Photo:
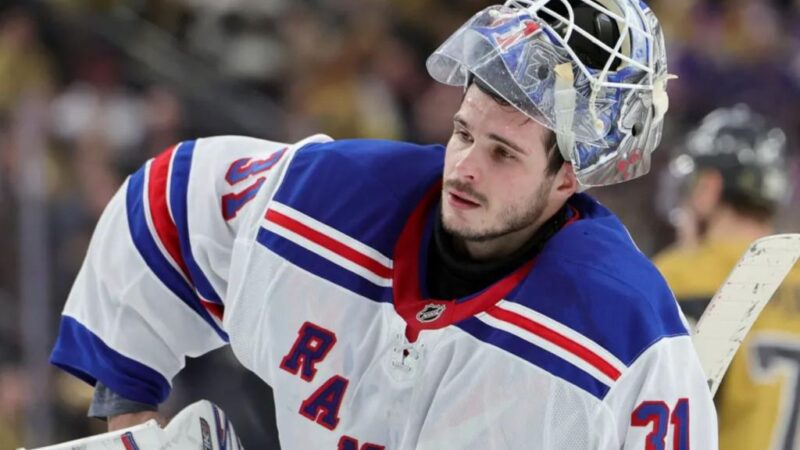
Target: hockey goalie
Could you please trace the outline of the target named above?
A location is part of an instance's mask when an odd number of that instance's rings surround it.
[[[513,0],[482,10],[463,25],[428,59],[427,67],[434,80],[464,89],[463,99],[453,118],[453,134],[445,146],[373,140],[335,140],[317,135],[292,145],[242,137],[217,137],[184,142],[153,158],[127,180],[103,213],[63,313],[51,362],[91,384],[113,405],[92,405],[112,419],[156,416],[151,410],[164,401],[185,360],[229,344],[240,362],[273,388],[281,448],[348,450],[406,449],[455,450],[492,448],[566,450],[717,449],[717,425],[711,393],[685,321],[664,279],[637,247],[614,214],[583,191],[588,187],[619,183],[647,174],[666,114],[666,56],[661,29],[653,12],[640,0]],[[187,426],[203,442],[203,422],[215,433],[225,422],[210,418],[217,410],[210,406]],[[165,431],[184,423],[174,418]]]

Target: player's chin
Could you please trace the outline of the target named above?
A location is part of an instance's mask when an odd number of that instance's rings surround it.
[[[481,222],[481,216],[478,211],[469,211],[459,210],[447,211],[447,207],[442,207],[442,222],[444,229],[452,234],[460,236],[465,235],[470,235],[475,234]]]
[[[462,226],[467,225],[470,221],[471,211],[460,210],[444,203],[441,208],[442,212],[442,221],[445,226]]]

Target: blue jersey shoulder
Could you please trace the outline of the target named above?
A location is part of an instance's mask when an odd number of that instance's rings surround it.
[[[444,158],[444,147],[437,145],[418,145],[404,142],[380,140],[356,139],[311,144],[300,149],[292,161],[284,179],[274,198],[278,202],[285,204],[387,255],[391,255],[393,245],[407,218],[423,196],[441,177]]]
[[[662,338],[687,334],[672,293],[656,268],[636,247],[626,229],[612,213],[586,194],[579,194],[570,199],[570,204],[580,212],[581,219],[564,228],[551,239],[541,253],[529,277],[510,300],[521,303],[579,332],[612,353],[624,364],[629,365],[644,351]]]

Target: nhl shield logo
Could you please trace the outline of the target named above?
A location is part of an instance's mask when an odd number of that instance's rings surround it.
[[[442,304],[426,304],[416,315],[417,320],[422,323],[427,323],[432,322],[436,320],[442,315],[446,308],[446,305]]]

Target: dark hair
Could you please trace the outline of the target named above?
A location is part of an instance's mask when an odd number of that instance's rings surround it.
[[[547,138],[545,144],[545,150],[548,161],[546,170],[548,175],[555,175],[565,162],[558,146],[556,133],[552,130],[548,130]],[[478,78],[473,76],[467,85],[475,84],[481,91],[489,96],[500,105],[506,107],[516,108],[488,85]],[[527,120],[533,120],[529,118]]]
[[[760,222],[768,222],[774,219],[777,212],[777,205],[765,204],[748,198],[742,197],[734,193],[727,195],[723,192],[722,202],[728,204],[737,214],[752,218]]]
[[[700,176],[704,173],[717,173],[722,180],[723,185],[720,199],[720,203],[727,205],[740,215],[751,218],[760,222],[768,222],[772,220],[777,212],[779,204],[764,197],[751,189],[742,188],[738,183],[747,183],[747,179],[757,179],[752,170],[745,170],[748,168],[737,168],[738,170],[726,170],[722,167],[707,166],[700,168],[696,176]]]

